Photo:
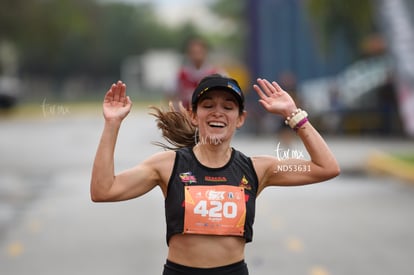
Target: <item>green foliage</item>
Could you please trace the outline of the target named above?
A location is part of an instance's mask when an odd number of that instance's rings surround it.
[[[374,28],[374,8],[371,0],[307,0],[307,8],[312,18],[315,23],[320,35],[322,48],[326,51],[329,51],[331,46],[330,43],[334,40],[336,35],[340,34],[344,36],[356,55],[358,54],[360,45],[363,38],[371,32]]]
[[[248,31],[246,16],[246,10],[247,0],[214,0],[210,6],[211,11],[221,17],[231,21],[236,27],[234,31],[228,35],[216,36],[215,37],[217,44],[226,45],[229,51],[234,53],[238,58],[242,58],[246,50],[245,48]]]
[[[13,23],[23,25],[18,28],[16,43],[20,51],[21,58],[21,66],[24,71],[39,73],[53,73],[58,75],[64,73],[73,66],[76,60],[85,60],[87,52],[84,49],[89,42],[92,31],[90,27],[93,19],[90,15],[94,13],[94,7],[92,3],[87,1],[79,1],[62,0],[60,1],[25,1],[31,7],[24,11]]]
[[[179,49],[183,39],[189,34],[198,33],[190,24],[174,30],[158,22],[155,17],[151,6],[147,4],[135,6],[123,4],[109,4],[101,5],[92,0],[1,0],[0,5],[0,41],[5,40],[10,41],[18,48],[21,72],[31,74],[43,74],[58,77],[86,73],[90,76],[97,75],[111,75],[118,74],[121,61],[128,55],[138,55],[151,48],[174,48]]]
[[[395,154],[394,156],[399,159],[403,161],[404,161],[409,164],[414,165],[414,153],[410,154]]]
[[[191,37],[201,36],[198,30],[190,23],[174,28],[164,25],[157,20],[150,4],[130,5],[117,3],[105,4],[99,4],[93,0],[0,0],[0,41],[5,40],[12,43],[18,50],[20,72],[24,74],[48,75],[57,78],[65,78],[66,76],[87,74],[89,76],[117,75],[122,61],[129,55],[140,55],[149,49],[160,48],[174,48],[182,52],[184,43]],[[207,35],[209,41],[216,45],[224,45],[237,56],[241,57],[244,50],[246,31],[244,15],[246,0],[216,0],[211,6],[212,11],[239,26],[231,33],[213,34]]]
[[[243,16],[245,10],[246,0],[216,0],[211,6],[211,10],[216,14],[222,17],[239,22],[242,21]]]

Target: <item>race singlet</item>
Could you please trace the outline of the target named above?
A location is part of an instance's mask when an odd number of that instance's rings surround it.
[[[243,187],[223,185],[211,186],[198,186],[185,186],[185,205],[184,228],[184,234],[226,235],[243,236],[246,213],[245,195]]]

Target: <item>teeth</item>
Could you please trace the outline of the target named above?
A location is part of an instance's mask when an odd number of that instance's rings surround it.
[[[210,121],[209,126],[218,127],[223,127],[226,125],[224,123],[220,122],[211,122]]]

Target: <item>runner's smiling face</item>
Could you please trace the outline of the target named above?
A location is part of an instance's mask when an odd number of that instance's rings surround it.
[[[236,129],[242,126],[244,122],[246,114],[244,111],[240,115],[238,103],[234,95],[230,92],[226,90],[212,90],[205,93],[200,99],[197,104],[197,108],[195,113],[193,113],[193,124],[199,128],[199,132],[200,140],[206,142],[211,141],[214,143],[221,143],[225,141],[229,141],[232,137]]]

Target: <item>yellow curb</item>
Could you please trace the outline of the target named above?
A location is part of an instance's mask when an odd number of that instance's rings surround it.
[[[318,266],[316,266],[311,268],[309,274],[312,275],[329,275],[329,273],[324,267]]]
[[[303,252],[304,248],[304,244],[303,243],[299,238],[291,237],[286,240],[286,247],[287,247],[289,251],[297,253],[302,252]]]
[[[53,102],[44,101],[37,103],[31,103],[21,104],[9,110],[0,110],[0,120],[37,119],[54,119],[58,118],[80,116],[89,115],[102,116],[102,102]],[[153,101],[142,101],[140,102],[136,102],[133,106],[131,112],[143,112],[147,113],[150,111],[149,106],[162,106],[163,102]]]
[[[11,257],[17,257],[21,255],[24,251],[24,247],[22,243],[18,241],[11,243],[7,246],[7,254]]]
[[[366,166],[369,172],[385,173],[398,178],[409,182],[414,183],[414,165],[410,164],[392,156],[383,152],[377,151],[370,154],[367,161]]]

